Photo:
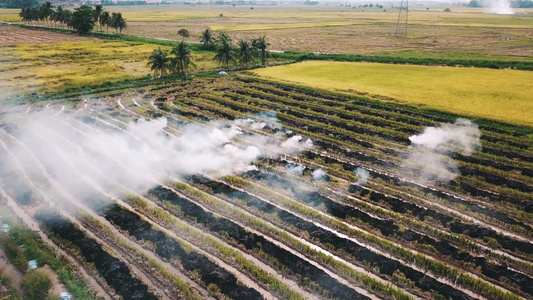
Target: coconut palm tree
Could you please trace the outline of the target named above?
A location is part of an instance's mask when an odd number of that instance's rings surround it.
[[[111,16],[108,11],[103,11],[100,16],[99,19],[100,27],[102,28],[103,25],[105,25],[107,29],[107,34],[108,32],[111,21]]]
[[[115,29],[116,31],[119,30],[120,30],[120,34],[123,29],[127,28],[127,26],[126,22],[123,18],[121,13],[112,13],[111,22],[111,27]]]
[[[34,24],[33,21],[37,21],[37,25],[38,27],[38,22],[40,14],[39,11],[39,9],[35,8],[31,8],[30,11],[30,19],[32,22],[33,23],[32,26],[35,26],[35,22]]]
[[[178,35],[182,36],[183,39],[182,40],[183,42],[184,38],[188,38],[190,35],[188,30],[186,29],[181,29],[178,31]]]
[[[73,12],[70,10],[65,10],[64,13],[63,19],[63,23],[65,23],[66,24],[68,29],[70,29],[72,26],[72,18]]]
[[[227,41],[230,43],[231,43],[231,38],[228,33],[224,32],[220,32],[219,38],[220,42]]]
[[[94,15],[93,15],[95,23],[98,23],[100,19],[101,15],[103,11],[103,6],[101,5],[96,5],[94,9]],[[101,30],[102,32],[102,27]]]
[[[28,22],[30,19],[30,8],[25,8],[23,7],[19,13],[19,15],[21,18],[23,22],[28,23]]]
[[[255,58],[254,48],[252,46],[247,40],[243,39],[241,40],[240,40],[238,44],[239,48],[239,59],[241,64],[245,66],[249,65],[248,64],[253,62]]]
[[[220,63],[218,64],[225,65],[227,69],[229,66],[230,62],[235,63],[235,51],[233,48],[231,39],[227,35],[223,37],[221,33],[220,45],[219,43],[214,60],[216,60]]]
[[[266,37],[265,35],[263,36],[253,40],[252,43],[253,47],[258,51],[261,59],[261,64],[264,66],[266,63],[267,58],[271,57],[271,55],[269,51],[268,52],[268,47],[270,44],[266,41]]]
[[[56,23],[56,28],[57,26],[57,22],[60,22],[62,25],[63,23],[62,19],[63,21],[64,12],[65,12],[62,6],[58,6],[56,10],[52,16],[52,20]]]
[[[40,8],[41,12],[42,19],[47,21],[47,27],[49,27],[49,20],[52,15],[53,15],[54,11],[53,9],[54,7],[51,2],[48,1],[43,4],[42,4]]]
[[[206,28],[201,34],[200,42],[204,43],[203,44],[203,48],[206,49],[211,49],[215,46],[216,42],[215,36],[214,35],[210,28]]]
[[[158,75],[162,76],[166,75],[167,71],[171,69],[170,60],[168,56],[168,51],[164,51],[159,47],[158,49],[153,51],[149,58],[147,65],[151,67],[151,69],[154,73],[154,77]]]
[[[188,73],[190,67],[196,68],[196,65],[192,62],[191,57],[191,50],[189,46],[183,41],[176,46],[172,49],[171,53],[176,56],[172,60],[172,64],[175,72],[180,73],[184,75]]]

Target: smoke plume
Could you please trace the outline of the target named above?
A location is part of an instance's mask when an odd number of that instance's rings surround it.
[[[459,153],[463,155],[471,155],[473,151],[480,149],[480,132],[477,126],[470,121],[465,119],[459,119],[453,124],[443,124],[438,127],[428,127],[420,135],[414,135],[409,138],[412,144],[409,148],[409,153],[407,158],[404,162],[404,166],[419,173],[421,178],[430,181],[439,181],[446,182],[452,180],[460,173],[457,164],[452,157],[455,153]]]
[[[57,116],[45,113],[11,115],[7,130],[0,132],[10,143],[10,149],[24,165],[24,169],[31,173],[39,173],[42,168],[40,164],[63,186],[67,186],[70,190],[79,187],[80,195],[83,195],[83,186],[87,185],[88,178],[103,187],[110,187],[112,181],[135,191],[142,191],[151,187],[155,182],[171,176],[179,177],[186,174],[205,173],[215,177],[222,176],[256,168],[252,163],[262,157],[298,152],[309,147],[311,143],[299,136],[288,137],[281,134],[262,134],[258,132],[250,133],[247,129],[259,130],[267,126],[278,127],[276,122],[250,119],[231,121],[215,121],[194,125],[186,125],[178,128],[180,134],[170,134],[167,130],[167,119],[163,118],[147,121],[141,119],[130,123],[122,130],[114,129],[101,120],[84,117],[84,122],[80,122],[81,117],[69,117],[64,114]]]
[[[326,179],[326,172],[324,170],[320,169],[317,169],[313,171],[311,175],[313,181],[321,181]]]
[[[366,169],[359,167],[356,170],[356,176],[358,179],[356,183],[354,184],[358,185],[362,185],[366,183],[369,177],[369,173]]]
[[[491,13],[497,14],[508,15],[514,14],[514,12],[512,8],[511,9],[511,4],[509,0],[487,0],[487,3]]]

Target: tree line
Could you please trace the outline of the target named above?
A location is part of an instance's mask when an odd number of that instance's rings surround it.
[[[268,50],[269,44],[266,39],[266,35],[250,41],[243,39],[238,42],[237,46],[234,46],[231,37],[227,33],[221,32],[217,38],[212,30],[208,28],[201,33],[200,41],[204,50],[215,50],[216,53],[213,59],[219,62],[219,64],[229,68],[230,63],[248,66],[255,63],[258,58],[263,66],[268,61],[266,60],[272,56]],[[182,29],[177,33],[183,37],[183,40],[169,52],[160,48],[153,51],[148,60],[148,64],[154,73],[154,76],[164,76],[170,73],[185,75],[189,72],[190,67],[196,68],[196,65],[192,62],[190,46],[185,43],[184,39],[189,37],[189,33],[186,29]]]
[[[127,23],[120,12],[114,13],[110,13],[104,10],[101,4],[94,7],[84,5],[74,9],[74,11],[66,9],[62,6],[55,7],[51,2],[46,2],[38,7],[23,7],[19,14],[23,22],[30,26],[53,27],[57,28],[61,25],[61,28],[73,29],[82,34],[86,34],[92,30],[96,24],[100,24],[100,32],[105,25],[108,34],[110,27],[121,33],[123,29],[127,28]]]

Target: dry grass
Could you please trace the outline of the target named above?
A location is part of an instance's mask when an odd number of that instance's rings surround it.
[[[148,56],[157,46],[149,44],[127,42],[95,40],[97,41],[69,42],[12,45],[0,47],[0,55],[5,61],[0,68],[0,84],[4,87],[2,96],[7,97],[40,90],[57,91],[67,87],[80,87],[88,85],[96,85],[131,78],[146,76],[151,73],[147,63]],[[198,52],[191,56],[198,66],[199,70],[213,69],[218,65],[212,61],[213,53]],[[43,36],[50,32],[38,32]],[[170,50],[170,47],[161,47],[166,50]]]
[[[529,87],[533,86],[533,72],[525,71],[422,66],[367,63],[358,63],[309,61],[301,63],[255,70],[254,73],[265,78],[294,83],[327,90],[367,95],[378,98],[383,99],[383,96],[402,102],[469,116],[487,118],[522,125],[533,126],[533,104]]]

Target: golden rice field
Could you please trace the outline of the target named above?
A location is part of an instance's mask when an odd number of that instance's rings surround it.
[[[24,92],[41,90],[52,91],[57,91],[67,87],[80,87],[88,85],[96,85],[135,77],[146,76],[151,72],[147,64],[148,55],[158,46],[148,44],[117,41],[83,41],[81,42],[68,42],[12,45],[0,47],[0,56],[6,60],[0,67],[0,83],[8,90],[7,94],[2,95],[6,98]],[[192,53],[193,60],[197,65],[199,70],[209,69],[218,66],[212,60],[213,53]],[[169,46],[161,49],[170,50]]]
[[[530,87],[533,86],[533,72],[514,70],[500,70],[476,68],[462,68],[431,66],[399,65],[372,63],[361,63],[314,61],[308,61],[300,63],[254,70],[253,72],[261,77],[278,81],[289,82],[331,91],[366,95],[381,99],[390,98],[394,101],[475,117],[480,117],[522,125],[533,126],[533,98]]]
[[[385,7],[385,12],[381,9],[350,7],[341,7],[336,5],[311,7],[307,6],[289,6],[285,5],[273,6],[255,6],[252,11],[249,6],[238,6],[237,7],[213,5],[208,6],[162,5],[160,6],[128,6],[106,7],[110,12],[121,11],[128,22],[159,22],[198,19],[216,19],[209,21],[210,25],[219,26],[227,25],[225,19],[236,19],[237,23],[229,25],[243,25],[248,19],[251,29],[242,29],[238,26],[219,29],[223,30],[255,30],[293,28],[300,27],[279,27],[281,24],[271,24],[270,20],[276,20],[291,24],[305,23],[317,26],[340,26],[356,24],[383,23],[397,22],[397,10],[390,7]],[[533,28],[533,9],[523,9],[515,15],[502,15],[486,14],[483,9],[469,8],[453,8],[452,13],[444,13],[441,7],[433,7],[428,10],[424,7],[414,7],[410,10],[409,19],[411,24],[423,25],[484,26],[514,28]],[[18,16],[19,9],[0,9],[0,21],[16,22],[21,20]],[[223,18],[218,17],[222,14]]]

